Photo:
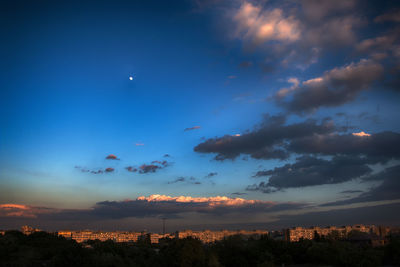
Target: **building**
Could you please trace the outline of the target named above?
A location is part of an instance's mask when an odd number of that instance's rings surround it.
[[[246,230],[228,231],[230,230],[212,231],[208,230],[200,231],[184,230],[186,231],[182,231],[176,232],[176,238],[185,238],[190,237],[198,239],[204,243],[211,243],[213,242],[222,240],[230,236],[237,235],[241,236],[242,238],[247,239],[251,237],[254,238],[260,238],[262,234],[263,235],[269,234],[268,233],[268,231],[264,230],[256,230],[250,231]]]
[[[29,226],[26,225],[21,227],[21,232],[26,235],[29,235],[35,232],[38,232],[42,230],[34,228],[33,228]]]
[[[88,230],[80,231],[68,231],[59,231],[57,235],[70,239],[74,240],[79,243],[81,243],[90,240],[98,240],[102,241],[111,240],[115,242],[136,242],[139,238],[143,234],[138,232],[125,232],[117,231],[113,232],[93,231]]]
[[[328,237],[340,239],[342,238],[346,238],[350,232],[355,231],[370,234],[375,234],[375,235],[383,238],[390,232],[390,228],[388,227],[369,225],[360,225],[347,226],[335,227],[337,226],[321,227],[309,227],[311,228],[295,227],[284,230],[285,236],[285,240],[291,242],[296,242],[302,239],[314,239],[317,233],[321,237]]]

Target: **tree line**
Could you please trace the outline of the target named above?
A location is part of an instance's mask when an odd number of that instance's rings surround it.
[[[289,266],[304,265],[319,266],[323,265],[338,266],[380,266],[385,265],[400,266],[400,238],[392,236],[386,246],[374,247],[365,243],[357,243],[331,238],[318,237],[313,240],[301,240],[297,242],[288,242],[280,240],[275,240],[266,235],[256,239],[239,236],[232,236],[220,241],[204,245],[200,240],[191,238],[179,239],[163,239],[157,244],[151,244],[149,238],[130,243],[116,243],[110,240],[102,242],[98,240],[90,240],[82,244],[51,233],[37,232],[30,235],[25,235],[18,231],[8,231],[0,237],[0,266],[100,266],[136,266],[201,267],[236,266],[240,267],[253,266]]]

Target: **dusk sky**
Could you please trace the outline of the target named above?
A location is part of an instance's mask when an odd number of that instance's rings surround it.
[[[0,229],[18,228],[25,223],[45,230],[74,229],[161,230],[161,218],[167,218],[167,232],[179,229],[262,228],[279,228],[300,225],[325,225],[366,223],[400,225],[400,40],[400,4],[395,1],[320,1],[314,0],[294,1],[189,0],[179,1],[10,1],[0,3]]]

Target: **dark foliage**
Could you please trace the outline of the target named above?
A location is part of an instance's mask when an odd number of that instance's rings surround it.
[[[112,266],[166,266],[171,267],[230,266],[283,266],[298,265],[309,266],[380,266],[385,265],[400,266],[400,238],[391,236],[389,243],[383,247],[378,247],[346,241],[337,240],[334,236],[330,238],[318,237],[314,240],[303,240],[296,242],[277,241],[263,235],[260,239],[244,239],[240,236],[232,236],[221,241],[210,244],[202,244],[199,240],[191,238],[181,239],[164,239],[158,244],[150,244],[149,240],[144,240],[134,243],[115,243],[111,240],[103,242],[98,240],[90,241],[82,245],[54,234],[39,232],[27,236],[17,231],[7,231],[0,239],[0,266]]]

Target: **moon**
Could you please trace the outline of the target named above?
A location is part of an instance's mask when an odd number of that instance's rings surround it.
[[[129,76],[129,80],[133,81],[131,80],[133,80],[133,76]]]

